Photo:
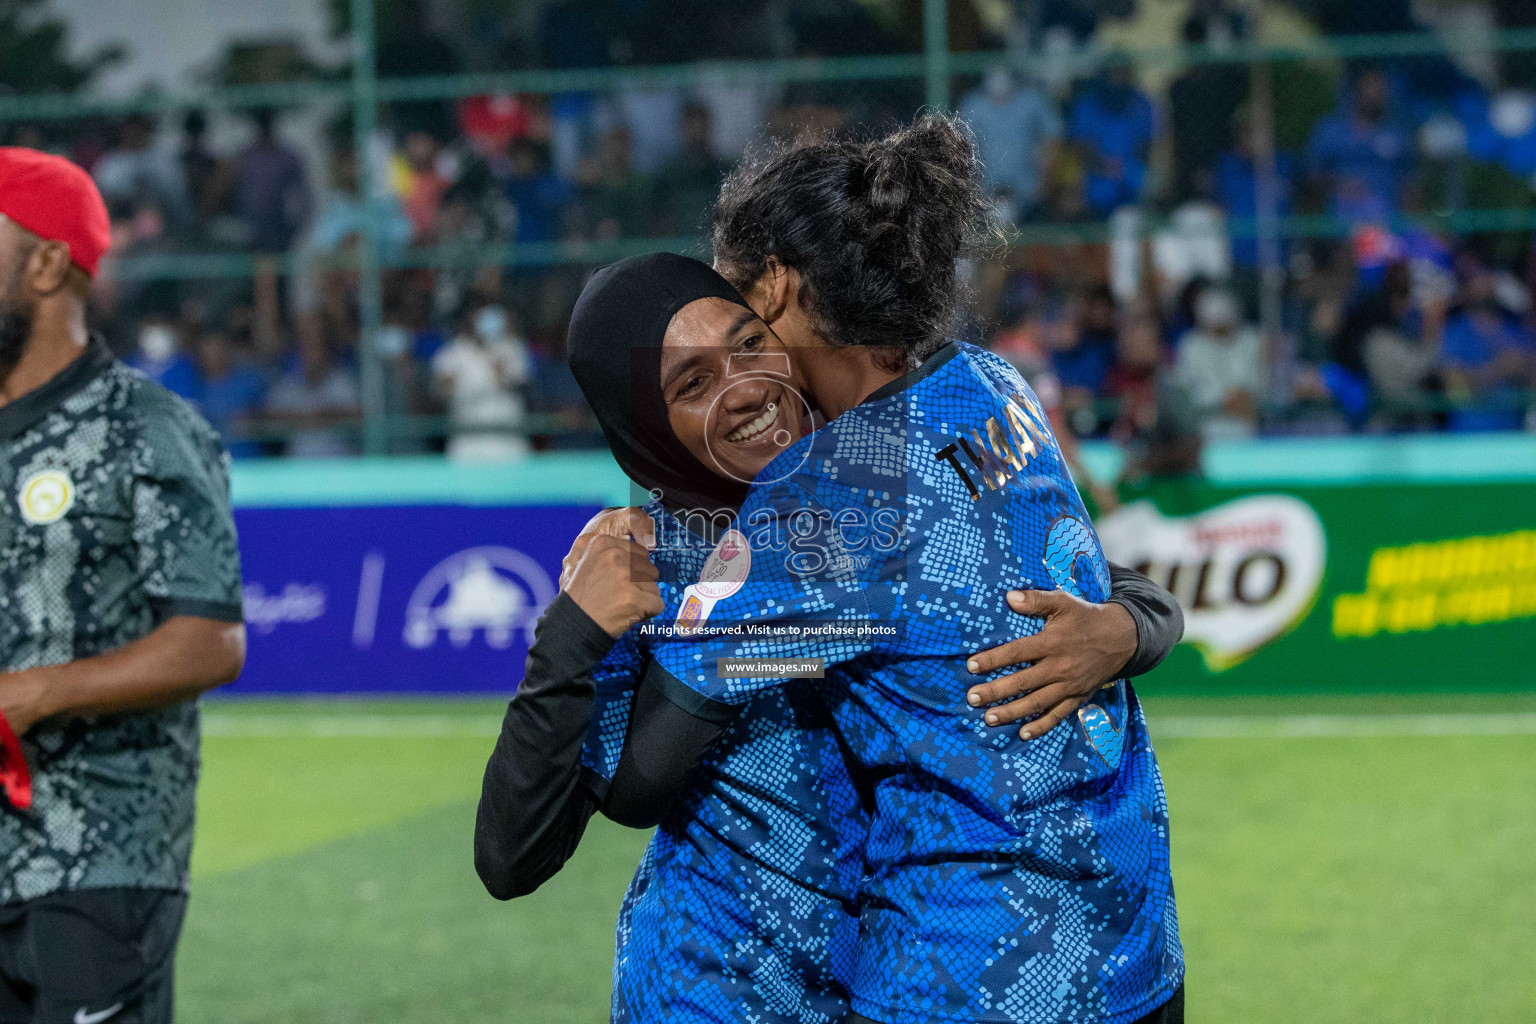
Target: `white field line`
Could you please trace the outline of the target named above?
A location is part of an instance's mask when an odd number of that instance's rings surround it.
[[[1168,739],[1325,738],[1536,735],[1536,713],[1365,714],[1210,716],[1152,716],[1148,723],[1154,740]],[[204,715],[204,734],[211,737],[276,738],[300,737],[377,739],[396,738],[495,737],[499,732],[500,717],[487,716],[412,714],[389,715],[293,714],[230,714],[211,712]]]
[[[1505,714],[1477,713],[1276,715],[1272,716],[1153,716],[1149,718],[1149,731],[1154,739],[1204,739],[1459,736],[1500,736],[1536,734],[1536,713],[1518,712]]]
[[[332,713],[306,714],[226,714],[211,712],[203,716],[204,735],[216,737],[267,738],[309,737],[328,738],[399,738],[494,737],[499,734],[501,720],[499,716],[409,714],[391,715],[347,715]]]

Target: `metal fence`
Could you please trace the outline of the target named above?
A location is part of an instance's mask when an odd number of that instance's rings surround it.
[[[339,80],[235,87],[117,99],[78,95],[0,96],[0,124],[136,114],[165,114],[199,109],[232,111],[321,106],[350,110],[354,152],[366,155],[378,131],[380,106],[415,101],[444,101],[491,94],[543,94],[610,91],[622,87],[707,87],[736,84],[901,83],[934,109],[951,107],[956,86],[999,66],[1018,68],[1035,59],[1028,51],[950,52],[945,0],[923,0],[923,51],[875,56],[747,61],[703,61],[683,65],[575,70],[522,70],[399,79],[377,77],[373,0],[351,0],[351,73]],[[1358,223],[1332,213],[1283,214],[1277,206],[1275,71],[1304,65],[1336,78],[1352,63],[1444,56],[1446,41],[1427,34],[1317,38],[1282,46],[1242,40],[1228,44],[1136,48],[1094,54],[1095,68],[1123,64],[1172,72],[1196,66],[1230,66],[1246,69],[1257,142],[1255,215],[1227,217],[1225,229],[1231,238],[1256,240],[1261,261],[1259,315],[1267,334],[1281,331],[1282,240],[1346,237]],[[389,452],[393,438],[440,434],[448,428],[441,417],[392,416],[386,406],[386,371],[377,346],[385,305],[382,283],[390,269],[479,266],[522,267],[590,266],[634,253],[657,250],[704,252],[706,241],[696,236],[416,247],[390,252],[381,246],[376,221],[364,218],[356,251],[332,262],[357,273],[358,354],[363,398],[362,434],[367,453]],[[297,270],[294,254],[187,253],[121,257],[114,272],[124,281],[250,278],[263,265],[285,276]],[[1384,217],[1381,226],[1390,231],[1425,226],[1450,234],[1536,231],[1536,210],[1528,205],[1482,206],[1463,200]],[[1146,208],[1134,218],[1071,224],[1038,219],[1015,226],[1008,240],[1014,248],[1104,244],[1147,238],[1165,225],[1165,218]],[[1536,29],[1499,30],[1480,44],[1499,54],[1536,52]],[[365,207],[387,187],[368,160],[360,160],[360,188]]]

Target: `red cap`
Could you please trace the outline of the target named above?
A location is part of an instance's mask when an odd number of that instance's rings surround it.
[[[67,243],[71,260],[94,279],[100,260],[110,246],[110,223],[105,205],[95,184],[86,171],[67,159],[26,148],[0,146],[0,213],[40,238]]]

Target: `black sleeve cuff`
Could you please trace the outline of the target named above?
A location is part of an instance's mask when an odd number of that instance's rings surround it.
[[[179,616],[188,616],[204,618],[231,623],[243,622],[243,604],[180,598],[157,598],[150,601],[156,616],[156,621],[162,623],[171,618]]]
[[[712,699],[701,694],[676,677],[653,659],[647,666],[643,682],[648,686],[655,687],[672,703],[691,716],[718,724],[728,724],[741,712],[741,707]]]
[[[578,783],[591,794],[597,806],[601,806],[607,798],[611,783],[597,771],[586,764],[580,766]]]
[[[1112,592],[1109,600],[1124,607],[1132,617],[1136,627],[1138,639],[1137,650],[1120,672],[1120,677],[1129,678],[1143,675],[1158,666],[1183,637],[1184,623],[1182,610],[1171,594],[1138,571],[1110,563]]]
[[[690,788],[695,770],[741,709],[700,696],[653,662],[637,690],[629,729],[617,769],[602,810],[612,821],[633,828],[652,828],[665,819]]]
[[[536,629],[536,641],[554,664],[591,666],[602,660],[617,641],[604,631],[567,593],[561,591],[546,609]]]

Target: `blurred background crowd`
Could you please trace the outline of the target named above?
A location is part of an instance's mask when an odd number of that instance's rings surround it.
[[[1133,473],[1195,473],[1204,441],[1265,435],[1536,429],[1536,217],[1536,6],[1516,0],[1236,3],[1214,0],[950,0],[944,90],[973,128],[997,204],[997,244],[966,268],[974,303],[968,338],[1002,353],[1030,378],[1065,432],[1126,443]],[[381,81],[541,68],[552,73],[542,89],[381,102],[377,131],[360,135],[347,106],[141,104],[138,113],[28,119],[23,105],[5,107],[4,140],[64,153],[92,172],[109,204],[116,247],[94,297],[100,330],[131,363],[201,407],[239,457],[348,455],[362,452],[364,407],[392,418],[384,450],[491,459],[599,441],[561,357],[565,317],[592,266],[627,252],[665,247],[707,256],[708,207],[722,178],[745,151],[802,133],[889,127],[932,100],[932,83],[904,69],[839,78],[837,60],[923,53],[925,4],[912,0],[569,0],[521,4],[380,0],[376,68]],[[233,43],[208,74],[208,85],[262,85],[345,74],[288,39]],[[366,225],[382,268],[380,324],[365,347],[357,243]],[[731,62],[802,61],[820,57],[827,74],[730,74]],[[105,50],[46,70],[70,89],[121,56]],[[344,2],[331,4],[336,39],[350,31]],[[591,85],[580,69],[633,68]],[[659,76],[638,70],[691,64],[697,69]]]

